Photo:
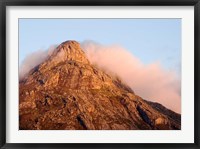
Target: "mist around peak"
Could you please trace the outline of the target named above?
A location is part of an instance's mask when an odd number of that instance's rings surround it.
[[[119,76],[127,85],[131,87],[134,92],[142,97],[147,100],[160,103],[172,110],[176,112],[180,113],[181,109],[181,97],[180,93],[181,83],[180,79],[175,72],[167,71],[161,66],[159,62],[155,62],[147,65],[143,63],[140,59],[135,56],[126,49],[118,45],[112,45],[106,46],[90,41],[81,42],[81,46],[90,62],[95,65],[112,75]],[[54,45],[45,50],[39,50],[32,53],[27,56],[22,62],[19,69],[19,79],[24,78],[30,70],[44,61],[51,55],[56,48],[56,46]]]
[[[86,41],[81,44],[83,49],[84,49],[88,58],[91,63],[96,65],[102,69],[103,69],[108,73],[118,75],[126,84],[130,86],[135,93],[141,96],[145,99],[151,101],[160,103],[169,108],[179,113],[181,112],[181,97],[180,92],[181,84],[180,79],[175,72],[165,70],[158,61],[147,65],[143,63],[140,59],[135,56],[126,49],[118,45],[110,45],[106,46],[96,43],[92,41]]]

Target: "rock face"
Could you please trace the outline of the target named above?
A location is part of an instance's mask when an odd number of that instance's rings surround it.
[[[30,71],[26,77],[19,82],[19,129],[24,130],[87,130],[122,130],[155,129],[181,129],[181,116],[167,109],[159,104],[146,101],[137,95],[126,85],[122,81],[116,77],[110,76],[103,71],[90,64],[78,42],[74,41],[66,41],[59,45],[57,48],[48,59]]]

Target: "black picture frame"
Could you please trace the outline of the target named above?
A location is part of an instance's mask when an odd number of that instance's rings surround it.
[[[75,148],[98,148],[96,149],[105,148],[103,149],[110,148],[118,148],[116,149],[128,148],[126,149],[133,148],[137,149],[146,148],[163,148],[167,149],[171,148],[184,149],[195,149],[200,148],[200,129],[198,128],[200,124],[200,95],[199,90],[200,81],[199,77],[200,73],[200,16],[200,0],[108,0],[104,1],[98,0],[0,0],[0,28],[1,32],[0,37],[0,71],[0,117],[0,147],[3,148]],[[82,144],[84,143],[73,144],[71,143],[63,144],[38,143],[34,144],[26,143],[6,143],[6,7],[9,6],[194,6],[194,12],[195,10],[194,17],[195,22],[194,26],[195,32],[194,38],[195,37],[195,72],[194,81],[195,79],[195,91],[194,89],[195,97],[195,109],[194,114],[195,120],[194,124],[195,132],[195,143],[176,143],[178,144],[170,143],[166,144],[154,143],[148,143],[144,144],[140,143],[131,143],[127,144],[123,143],[118,144],[110,143],[106,144],[102,143],[88,143]]]

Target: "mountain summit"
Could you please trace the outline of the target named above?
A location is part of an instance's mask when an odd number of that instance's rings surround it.
[[[20,129],[37,130],[80,130],[84,129],[91,130],[116,130],[161,129],[181,129],[181,116],[159,104],[150,102],[143,99],[139,96],[135,94],[133,90],[125,84],[117,77],[109,75],[102,70],[91,64],[87,58],[79,43],[75,41],[67,41],[60,44],[47,59],[29,72],[26,77],[19,81],[19,125]]]
[[[58,46],[56,50],[55,50],[50,58],[50,59],[54,60],[55,59],[58,61],[64,61],[68,60],[66,61],[72,60],[70,61],[75,61],[83,63],[88,64],[89,62],[80,46],[80,44],[78,42],[74,41],[67,41],[65,42],[64,42]]]

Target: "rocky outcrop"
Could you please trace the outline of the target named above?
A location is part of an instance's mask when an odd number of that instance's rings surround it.
[[[41,130],[70,130],[79,130],[83,129],[96,130],[114,130],[163,129],[180,129],[181,127],[180,115],[173,112],[166,112],[166,108],[163,112],[163,106],[154,104],[146,101],[137,95],[126,85],[122,81],[116,77],[110,76],[98,68],[90,64],[78,42],[74,41],[66,41],[59,45],[57,48],[48,59],[30,71],[26,77],[19,82],[19,123],[20,129],[27,129],[32,130],[36,129]]]

